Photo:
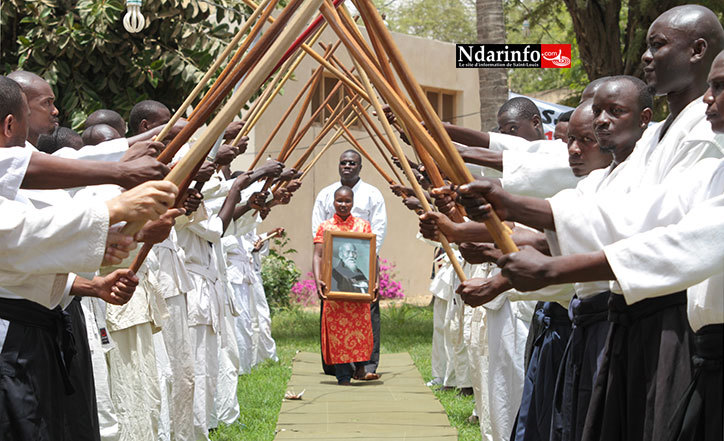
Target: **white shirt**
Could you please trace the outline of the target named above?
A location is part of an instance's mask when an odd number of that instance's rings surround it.
[[[372,232],[376,235],[376,249],[378,253],[386,235],[386,230],[387,220],[385,203],[382,195],[376,187],[366,183],[359,179],[352,189],[354,193],[354,205],[351,211],[352,215],[367,221],[370,223]],[[334,202],[334,193],[342,184],[338,181],[321,190],[317,196],[314,206],[312,216],[312,235],[315,235],[320,224],[326,220],[331,218],[335,215]]]
[[[663,138],[659,139],[663,124],[652,125],[644,133],[628,159],[613,169],[596,170],[578,184],[577,189],[565,190],[549,199],[553,213],[556,230],[552,247],[556,241],[563,255],[600,251],[606,245],[612,243],[608,229],[590,218],[589,214],[598,215],[587,208],[587,199],[599,194],[608,194],[612,197],[620,197],[633,191],[642,191],[684,172],[702,159],[708,157],[721,158],[724,153],[721,135],[714,135],[704,113],[706,106],[700,98],[691,103],[676,117]],[[608,290],[609,286],[604,282],[575,283],[577,296],[583,298]],[[631,234],[653,228],[658,224],[650,224],[637,231],[630,231]],[[553,232],[547,232],[550,239]]]

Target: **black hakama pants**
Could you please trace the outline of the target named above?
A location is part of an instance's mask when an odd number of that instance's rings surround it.
[[[65,308],[71,319],[72,330],[76,345],[76,354],[73,361],[73,367],[69,372],[71,382],[76,392],[64,396],[67,413],[65,434],[67,440],[92,441],[100,441],[100,433],[92,363],[84,315],[81,304],[80,297],[75,297],[69,306]]]
[[[610,292],[606,291],[584,299],[574,298],[569,307],[573,323],[573,327],[558,374],[554,394],[550,437],[550,441],[580,441],[593,387],[598,371],[598,362],[605,345],[610,326],[608,319],[608,303]]]
[[[724,344],[724,324],[707,325],[697,331],[694,337],[694,354],[692,358],[694,369],[693,379],[678,406],[671,424],[669,441],[720,441],[724,439],[722,397],[723,390],[722,367]]]
[[[674,415],[677,404],[683,395],[692,378],[691,354],[693,343],[693,336],[686,315],[686,291],[661,297],[648,299],[627,306],[622,295],[612,295],[609,301],[609,319],[611,325],[601,361],[582,435],[584,441],[602,440],[609,441],[657,441],[665,439],[669,433],[669,425]]]
[[[7,441],[53,441],[64,440],[65,427],[68,410],[64,404],[65,395],[74,392],[69,373],[72,369],[75,346],[69,315],[59,307],[52,310],[27,300],[0,298],[0,318],[6,321],[5,334],[0,355],[0,439]]]
[[[542,331],[534,343],[529,365],[526,374],[521,404],[514,426],[512,439],[516,441],[547,441],[550,431],[552,402],[557,373],[571,332],[571,323],[566,309],[557,303],[553,302],[545,302],[540,309],[536,310],[534,320]]]

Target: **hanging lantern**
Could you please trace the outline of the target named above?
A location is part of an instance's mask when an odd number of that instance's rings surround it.
[[[145,25],[145,19],[140,10],[142,4],[142,0],[126,0],[127,12],[123,20],[123,24],[126,30],[130,33],[136,33],[141,31]]]

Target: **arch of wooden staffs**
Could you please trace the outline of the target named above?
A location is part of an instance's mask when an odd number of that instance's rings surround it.
[[[368,159],[389,184],[395,183],[372,158],[352,135],[348,128],[358,118],[401,184],[400,177],[375,139],[375,135],[389,152],[399,158],[406,176],[425,211],[433,211],[414,175],[376,94],[375,88],[402,124],[401,128],[411,142],[414,151],[425,167],[432,183],[436,187],[444,185],[443,174],[455,184],[466,184],[473,179],[419,85],[412,75],[371,0],[353,0],[368,31],[371,49],[344,6],[337,8],[344,0],[290,0],[275,20],[270,16],[277,0],[263,0],[259,6],[250,0],[242,0],[255,10],[156,139],[163,138],[205,86],[200,83],[208,81],[249,29],[248,34],[220,75],[192,112],[185,127],[169,143],[158,159],[166,164],[226,99],[225,103],[184,157],[177,163],[166,178],[180,187],[179,200],[217,140],[241,109],[272,75],[277,74],[247,114],[247,120],[233,143],[238,143],[256,123],[305,55],[310,54],[320,65],[275,128],[254,160],[254,166],[306,91],[306,97],[277,158],[284,163],[323,109],[331,109],[331,113],[323,128],[293,167],[298,170],[311,155],[315,146],[338,124],[339,129],[304,171],[304,177],[320,157],[342,135]],[[307,108],[323,74],[323,69],[331,72],[339,81],[307,123],[299,129]],[[509,235],[510,231],[494,214],[485,224],[498,247],[506,254],[517,250]],[[317,54],[311,47],[321,34],[322,17],[340,40],[334,45],[324,46],[324,55]],[[359,80],[333,55],[340,43],[344,44],[353,61]],[[441,235],[440,240],[460,280],[465,280],[465,276],[445,237]],[[331,96],[343,85],[353,97],[340,101],[334,109],[328,104]],[[363,99],[373,106],[386,136],[382,135],[359,100]],[[123,231],[132,234],[142,229],[143,223],[131,223]],[[408,101],[397,83],[395,72],[400,79],[412,102]],[[145,256],[139,253],[131,269],[137,270]],[[322,14],[303,30],[318,9]],[[267,21],[271,23],[266,31],[259,36],[261,29]],[[462,221],[461,213],[453,214],[453,220]],[[226,100],[227,96],[238,83],[238,89]],[[272,183],[270,178],[265,185],[266,190]]]

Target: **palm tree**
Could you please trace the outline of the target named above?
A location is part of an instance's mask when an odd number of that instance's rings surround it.
[[[479,76],[480,116],[482,130],[490,130],[497,126],[497,110],[508,98],[507,70],[503,68],[482,68],[478,70]],[[476,0],[477,32],[478,42],[488,44],[505,44],[505,25],[503,7],[503,0]]]

